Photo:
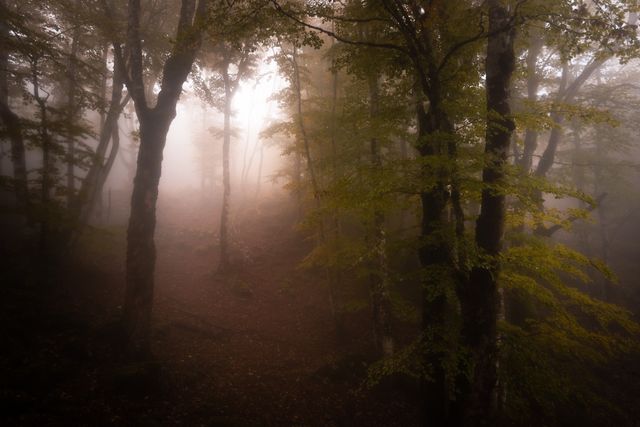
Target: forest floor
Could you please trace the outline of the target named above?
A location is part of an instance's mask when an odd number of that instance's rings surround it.
[[[297,213],[284,196],[266,199],[237,215],[233,225],[234,269],[226,274],[217,273],[217,210],[214,206],[161,195],[156,236],[157,259],[153,325],[153,351],[159,372],[150,387],[138,374],[140,366],[121,363],[113,340],[115,320],[119,318],[124,288],[125,222],[115,219],[115,225],[88,233],[72,263],[46,280],[12,280],[0,290],[0,319],[3,349],[0,359],[0,425],[75,425],[368,426],[417,425],[417,405],[411,385],[391,383],[366,388],[367,367],[371,360],[371,337],[367,309],[349,315],[345,334],[341,340],[336,339],[328,292],[319,272],[297,268],[301,260],[308,254],[312,244],[296,229]]]

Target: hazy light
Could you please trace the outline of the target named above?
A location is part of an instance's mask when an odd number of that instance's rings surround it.
[[[232,185],[237,183],[244,165],[249,163],[253,155],[250,174],[252,180],[257,180],[257,173],[259,149],[259,134],[267,123],[270,116],[278,115],[278,102],[269,98],[287,83],[278,75],[276,63],[266,62],[260,66],[254,78],[241,82],[232,105],[234,115],[231,120],[232,128],[237,129],[237,138],[232,139],[231,156]],[[200,188],[200,172],[194,160],[197,155],[197,148],[193,142],[193,138],[204,130],[212,127],[223,129],[222,114],[209,105],[203,113],[201,102],[192,94],[182,98],[177,108],[177,114],[170,128],[164,153],[163,170],[161,181],[161,191],[172,191],[195,190]],[[279,148],[265,147],[265,162],[263,166],[262,183],[266,182],[265,177],[279,167],[273,163],[279,156]],[[221,137],[210,134],[211,142],[216,148],[215,155],[221,157]]]

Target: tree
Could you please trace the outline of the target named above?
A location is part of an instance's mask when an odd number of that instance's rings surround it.
[[[155,252],[154,238],[156,205],[162,162],[162,155],[170,125],[176,114],[176,105],[182,91],[182,86],[190,71],[200,45],[206,22],[208,6],[208,0],[182,0],[176,32],[175,44],[164,63],[160,87],[155,106],[151,107],[145,89],[143,74],[143,49],[140,26],[141,0],[130,0],[128,4],[128,15],[127,38],[124,52],[121,44],[114,40],[114,46],[127,88],[134,102],[140,126],[140,145],[131,204],[131,210],[127,235],[126,286],[124,310],[124,330],[128,355],[135,358],[146,358],[150,353],[150,334],[154,284]],[[114,18],[110,8],[105,0],[103,4],[109,17]]]
[[[607,52],[597,56],[601,60],[614,52],[629,55],[635,43],[634,29],[624,19],[634,5],[609,1],[603,9],[580,2],[457,2],[453,3],[384,1],[365,5],[347,3],[338,7],[319,2],[305,9],[290,3],[283,5],[273,1],[276,8],[295,22],[331,36],[343,44],[357,47],[354,52],[371,54],[364,48],[386,50],[399,67],[398,75],[415,79],[415,145],[420,157],[405,167],[414,173],[407,173],[402,184],[395,182],[387,190],[417,191],[420,197],[421,229],[417,244],[421,263],[422,295],[422,332],[417,341],[374,369],[374,375],[395,370],[412,373],[421,379],[425,422],[437,425],[491,423],[496,420],[498,365],[501,353],[498,343],[500,288],[505,282],[514,287],[513,272],[504,273],[502,259],[517,251],[515,241],[510,241],[510,251],[502,253],[503,233],[508,226],[505,202],[507,196],[513,195],[522,201],[529,194],[516,185],[523,184],[560,197],[583,197],[569,186],[544,179],[542,173],[532,179],[517,178],[511,173],[508,151],[515,127],[509,104],[512,100],[509,87],[519,46],[514,43],[514,33],[535,36],[537,26],[548,29],[547,37],[556,37],[566,58],[593,48]],[[571,222],[576,211],[540,210],[533,214],[536,221],[552,223],[545,231],[547,236]],[[533,165],[536,135],[529,131],[525,148],[527,158],[517,158],[522,164]],[[534,65],[545,45],[538,39],[530,42],[529,63]],[[527,251],[548,253],[563,250],[526,240]],[[541,82],[534,72],[528,83],[532,103],[536,102]],[[373,23],[379,26],[376,39],[364,37],[358,27]],[[583,85],[594,66],[590,61],[584,73],[566,87]],[[346,182],[368,181],[360,171],[354,171]],[[554,282],[554,292],[576,295],[558,282]],[[370,65],[370,75],[390,73],[393,68],[376,69]],[[559,122],[550,125],[552,139],[559,134]],[[534,275],[536,285],[543,289],[549,282]],[[550,275],[559,267],[547,265],[539,267]],[[474,231],[467,226],[477,214],[476,207],[480,210]],[[547,164],[544,153],[537,167],[543,171]],[[375,87],[372,83],[368,97],[375,100]],[[583,300],[579,305],[586,310],[592,301]],[[556,104],[552,119],[564,109]],[[478,102],[487,92],[485,105]],[[317,17],[317,21],[307,20],[306,15]],[[546,120],[541,111],[536,120]],[[406,361],[420,359],[416,366]],[[580,31],[581,26],[589,27],[589,32]],[[532,203],[525,202],[526,209],[531,210]],[[321,23],[331,22],[331,29]],[[486,54],[481,49],[487,41]],[[585,260],[572,252],[576,259]]]
[[[515,52],[514,47],[515,29],[512,9],[503,0],[492,0],[488,2],[489,13],[489,32],[485,66],[486,76],[487,119],[485,143],[485,164],[482,174],[483,186],[480,213],[476,223],[475,239],[480,255],[486,260],[472,268],[469,280],[460,291],[460,298],[463,321],[462,334],[464,342],[472,353],[472,371],[469,390],[462,395],[462,425],[493,425],[496,420],[496,395],[498,355],[497,340],[497,329],[499,306],[499,285],[500,269],[499,260],[504,232],[506,211],[504,187],[507,179],[508,152],[512,133],[515,128],[510,109],[511,97],[510,93],[511,79],[515,66]]]
[[[274,30],[274,22],[263,0],[230,3],[220,2],[211,18],[214,25],[209,27],[207,43],[199,62],[200,72],[194,78],[199,96],[210,105],[222,111],[224,116],[222,154],[222,176],[223,194],[220,218],[220,256],[218,270],[222,272],[228,271],[231,266],[230,255],[230,237],[231,185],[230,162],[232,103],[241,82],[254,73],[260,48],[270,39]],[[213,74],[207,74],[206,68],[212,69]],[[238,22],[248,21],[239,27]]]

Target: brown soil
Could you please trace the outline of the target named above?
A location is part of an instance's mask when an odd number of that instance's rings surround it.
[[[0,421],[2,425],[197,425],[255,426],[417,425],[415,394],[410,385],[395,382],[372,388],[363,386],[371,360],[369,322],[366,309],[348,316],[347,335],[336,339],[327,290],[319,272],[297,268],[310,249],[310,244],[296,228],[296,214],[285,198],[268,199],[237,214],[233,230],[234,270],[223,274],[216,273],[217,257],[215,206],[189,204],[180,199],[161,198],[157,234],[157,259],[153,341],[154,361],[144,366],[121,363],[115,331],[121,307],[124,282],[124,227],[120,224],[87,236],[73,264],[45,280],[25,279],[25,273],[2,289],[3,352],[0,361],[0,403],[4,408]]]

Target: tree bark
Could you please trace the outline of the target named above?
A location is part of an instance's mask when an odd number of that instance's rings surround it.
[[[230,147],[231,131],[230,127],[231,105],[234,89],[228,73],[229,62],[223,65],[222,73],[224,82],[225,97],[224,114],[223,147],[223,157],[222,161],[223,171],[223,194],[220,225],[220,257],[218,270],[222,272],[228,270],[230,266],[229,245],[229,235],[228,237],[231,189],[230,178]]]
[[[515,67],[514,36],[515,30],[510,24],[511,12],[503,0],[489,0],[489,33],[486,62],[487,123],[485,153],[486,158],[482,176],[484,187],[481,200],[481,211],[476,223],[476,243],[483,258],[481,262],[472,269],[469,283],[461,291],[461,303],[463,318],[462,338],[464,343],[471,352],[473,371],[469,386],[463,393],[463,425],[471,426],[482,425],[495,425],[496,419],[497,352],[497,324],[499,309],[498,279],[500,272],[498,257],[501,250],[505,221],[505,193],[499,188],[506,180],[507,157],[512,133],[515,128],[510,109],[510,81]]]
[[[78,48],[81,26],[76,26],[73,32],[68,66],[66,74],[68,84],[67,91],[68,101],[66,106],[67,110],[67,119],[70,124],[77,119],[76,93],[78,84],[76,79],[77,59]],[[67,147],[66,160],[66,176],[67,186],[66,190],[67,208],[71,211],[74,205],[75,191],[75,139],[74,135],[68,135],[66,143]],[[80,1],[76,0],[75,5],[76,10],[80,8]]]
[[[154,285],[154,274],[156,255],[154,236],[156,220],[156,203],[158,195],[158,188],[161,172],[162,154],[170,124],[174,117],[175,111],[171,112],[151,110],[139,116],[140,126],[140,146],[131,204],[131,209],[127,237],[126,277],[127,284],[125,299],[124,318],[129,355],[136,357],[146,357],[150,352],[150,332]]]
[[[190,71],[201,42],[207,8],[207,0],[182,0],[175,44],[163,67],[163,75],[155,108],[149,108],[144,89],[142,57],[142,45],[140,33],[140,0],[129,0],[129,13],[127,37],[128,69],[126,69],[121,47],[118,43],[114,43],[114,50],[119,59],[119,66],[124,76],[127,87],[133,98],[140,124],[140,145],[131,204],[131,210],[127,235],[126,283],[124,310],[124,328],[127,354],[134,359],[146,359],[150,354],[150,335],[154,285],[155,253],[154,235],[156,219],[156,204],[161,171],[162,155],[170,125],[176,114],[176,106],[182,90],[182,86]],[[113,16],[104,2],[108,15]]]
[[[447,231],[451,226],[446,209],[449,199],[449,194],[446,189],[446,178],[441,170],[433,170],[425,165],[423,172],[428,181],[435,181],[429,190],[422,191],[420,195],[422,215],[420,236],[422,243],[418,251],[421,266],[425,273],[425,278],[422,285],[422,326],[424,338],[425,354],[424,364],[429,371],[429,378],[423,378],[421,385],[423,401],[423,420],[430,425],[447,425],[450,415],[451,391],[448,386],[450,382],[446,366],[455,349],[450,322],[453,308],[448,295],[449,289],[455,289],[456,285],[453,269],[454,263],[451,244]],[[429,112],[425,112],[423,105],[419,101],[417,106],[418,124],[418,141],[431,140],[426,144],[418,144],[418,150],[423,157],[440,157],[444,155],[441,144],[434,140],[433,135],[438,132],[450,134],[449,120],[436,101],[439,97],[433,96],[430,100]]]
[[[422,284],[422,318],[424,365],[429,375],[421,379],[423,422],[428,425],[440,426],[452,423],[451,409],[454,392],[449,385],[453,383],[451,366],[456,364],[457,340],[456,307],[452,297],[460,281],[457,263],[456,225],[463,226],[460,201],[450,190],[458,191],[454,175],[443,163],[455,161],[455,149],[452,149],[454,128],[444,106],[445,88],[441,72],[449,56],[438,60],[436,56],[440,47],[432,38],[432,31],[424,22],[430,14],[415,3],[407,8],[406,4],[395,0],[384,0],[383,5],[391,15],[406,42],[407,52],[414,66],[415,75],[421,94],[416,100],[418,131],[416,147],[421,157],[442,166],[432,166],[432,162],[425,162],[421,170],[428,187],[420,193],[422,215],[420,237],[419,258],[425,277]],[[451,204],[454,210],[454,219],[448,215],[447,208]],[[428,100],[428,108],[423,104]]]
[[[223,142],[223,195],[220,226],[220,257],[218,269],[221,273],[227,270],[231,267],[230,256],[230,246],[229,225],[231,197],[230,150],[231,138],[231,128],[232,102],[241,81],[249,70],[250,54],[243,51],[237,65],[237,71],[235,78],[231,78],[229,71],[234,52],[233,48],[221,42],[220,49],[220,53],[223,59],[219,70],[222,75],[224,86],[224,109],[223,113],[224,117]]]

